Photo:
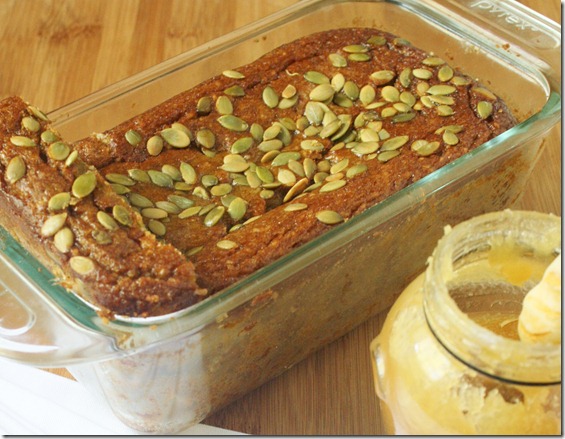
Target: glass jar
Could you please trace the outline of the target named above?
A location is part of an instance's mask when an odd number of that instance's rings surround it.
[[[540,281],[546,268],[561,251],[560,218],[552,215],[507,210],[479,216],[446,230],[429,260],[427,270],[409,285],[391,308],[381,332],[370,344],[376,389],[386,430],[389,434],[467,434],[561,434],[561,344],[521,342],[517,333],[517,323],[525,294]]]

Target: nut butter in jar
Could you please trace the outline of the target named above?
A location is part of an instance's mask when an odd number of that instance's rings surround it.
[[[429,259],[427,270],[410,284],[391,308],[381,332],[371,345],[375,383],[387,432],[398,434],[438,435],[561,434],[561,414],[560,265],[557,291],[553,291],[553,310],[544,305],[527,315],[524,299],[535,286],[543,297],[544,274],[560,254],[561,242],[561,221],[559,217],[538,213],[506,210],[476,217],[447,230]],[[557,325],[552,331],[560,336],[549,339],[542,334],[538,337],[525,337],[518,332],[519,321],[532,327]]]

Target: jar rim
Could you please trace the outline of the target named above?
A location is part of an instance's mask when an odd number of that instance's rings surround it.
[[[547,253],[561,250],[561,220],[558,216],[536,212],[503,210],[478,216],[450,228],[446,228],[446,233],[438,242],[437,246],[429,260],[424,283],[424,313],[431,331],[441,344],[453,355],[468,366],[485,374],[503,380],[527,385],[556,384],[561,382],[561,345],[542,343],[529,343],[508,338],[497,334],[475,322],[460,308],[449,292],[446,282],[453,274],[454,250],[465,243],[471,247],[475,245],[469,241],[492,242],[493,237],[502,235],[514,235],[526,240],[536,240],[532,243]]]

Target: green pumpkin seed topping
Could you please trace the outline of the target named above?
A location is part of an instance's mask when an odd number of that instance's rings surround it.
[[[6,169],[5,176],[7,182],[11,184],[15,183],[23,177],[26,173],[26,165],[23,157],[19,156],[14,156],[10,161]]]
[[[59,140],[59,138],[54,132],[50,130],[46,130],[41,133],[41,140],[47,144],[49,144]]]
[[[238,244],[231,240],[221,240],[217,242],[216,245],[218,248],[227,250],[237,248],[238,246]]]
[[[98,211],[97,214],[97,219],[100,224],[105,228],[110,231],[114,231],[118,229],[119,227],[118,223],[116,221],[112,216],[107,213],[103,211]]]
[[[167,128],[162,130],[160,134],[165,141],[170,145],[176,148],[184,148],[188,147],[190,143],[190,139],[187,133],[182,130],[174,128]]]
[[[64,225],[68,216],[66,212],[54,215],[47,218],[41,228],[41,235],[45,237],[50,237],[56,234]]]
[[[112,210],[113,217],[121,224],[125,226],[130,226],[133,224],[133,220],[128,210],[124,207],[120,205],[115,205]]]
[[[51,197],[48,202],[48,211],[56,211],[66,209],[70,205],[71,199],[71,194],[68,192],[63,192],[56,194]]]
[[[480,118],[482,119],[486,119],[491,116],[493,109],[493,104],[487,101],[480,101],[477,105],[477,112]]]
[[[339,213],[332,210],[323,210],[321,211],[316,213],[316,218],[321,222],[328,225],[332,225],[340,223],[344,221],[344,219]]]
[[[75,197],[80,198],[84,198],[93,192],[96,187],[96,176],[92,171],[87,171],[87,172],[77,177],[74,181],[72,187],[72,193]]]
[[[165,236],[166,232],[166,227],[163,223],[159,221],[154,219],[150,219],[148,223],[148,229],[154,234],[159,237]]]
[[[205,97],[200,98],[197,103],[196,109],[198,114],[203,115],[209,114],[211,112],[213,103],[213,99],[209,96],[205,96]]]
[[[236,79],[241,79],[245,78],[245,75],[235,70],[226,70],[222,72],[223,75],[229,78]]]
[[[159,136],[155,135],[148,139],[146,148],[150,156],[156,156],[160,154],[163,148],[163,139]]]
[[[95,266],[94,262],[90,258],[82,256],[72,256],[69,261],[70,266],[77,274],[82,275],[87,275],[95,270]]]
[[[133,146],[135,146],[142,142],[142,137],[140,133],[132,129],[129,129],[125,134],[125,138],[128,143]]]
[[[35,118],[27,116],[29,117],[24,117],[22,120],[22,127],[27,130],[35,133],[36,132],[40,130],[41,126],[40,124]]]
[[[71,229],[67,227],[65,227],[56,232],[54,236],[54,244],[57,249],[62,253],[68,253],[72,247],[74,243],[75,236]]]
[[[233,115],[222,115],[217,119],[221,126],[227,129],[238,132],[246,131],[248,128],[248,124],[243,120]]]
[[[10,138],[10,142],[14,145],[17,146],[28,147],[32,147],[36,146],[36,142],[32,139],[28,137],[24,136],[15,135]]]

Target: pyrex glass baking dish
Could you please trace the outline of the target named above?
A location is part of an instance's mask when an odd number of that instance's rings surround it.
[[[0,355],[37,366],[70,366],[73,375],[94,391],[102,394],[119,418],[140,431],[174,432],[196,422],[300,361],[313,351],[345,334],[367,318],[387,308],[408,282],[421,271],[445,224],[454,224],[475,215],[512,206],[520,194],[540,152],[545,135],[561,118],[560,27],[513,1],[466,0],[372,1],[303,0],[295,5],[48,114],[55,126],[69,142],[111,127],[224,70],[248,63],[275,47],[312,32],[348,26],[370,26],[399,35],[419,47],[443,57],[453,65],[478,78],[504,98],[521,123],[468,154],[236,284],[194,306],[171,315],[152,318],[118,318],[110,322],[99,317],[93,308],[57,285],[47,271],[11,238],[9,231],[1,230]]]

